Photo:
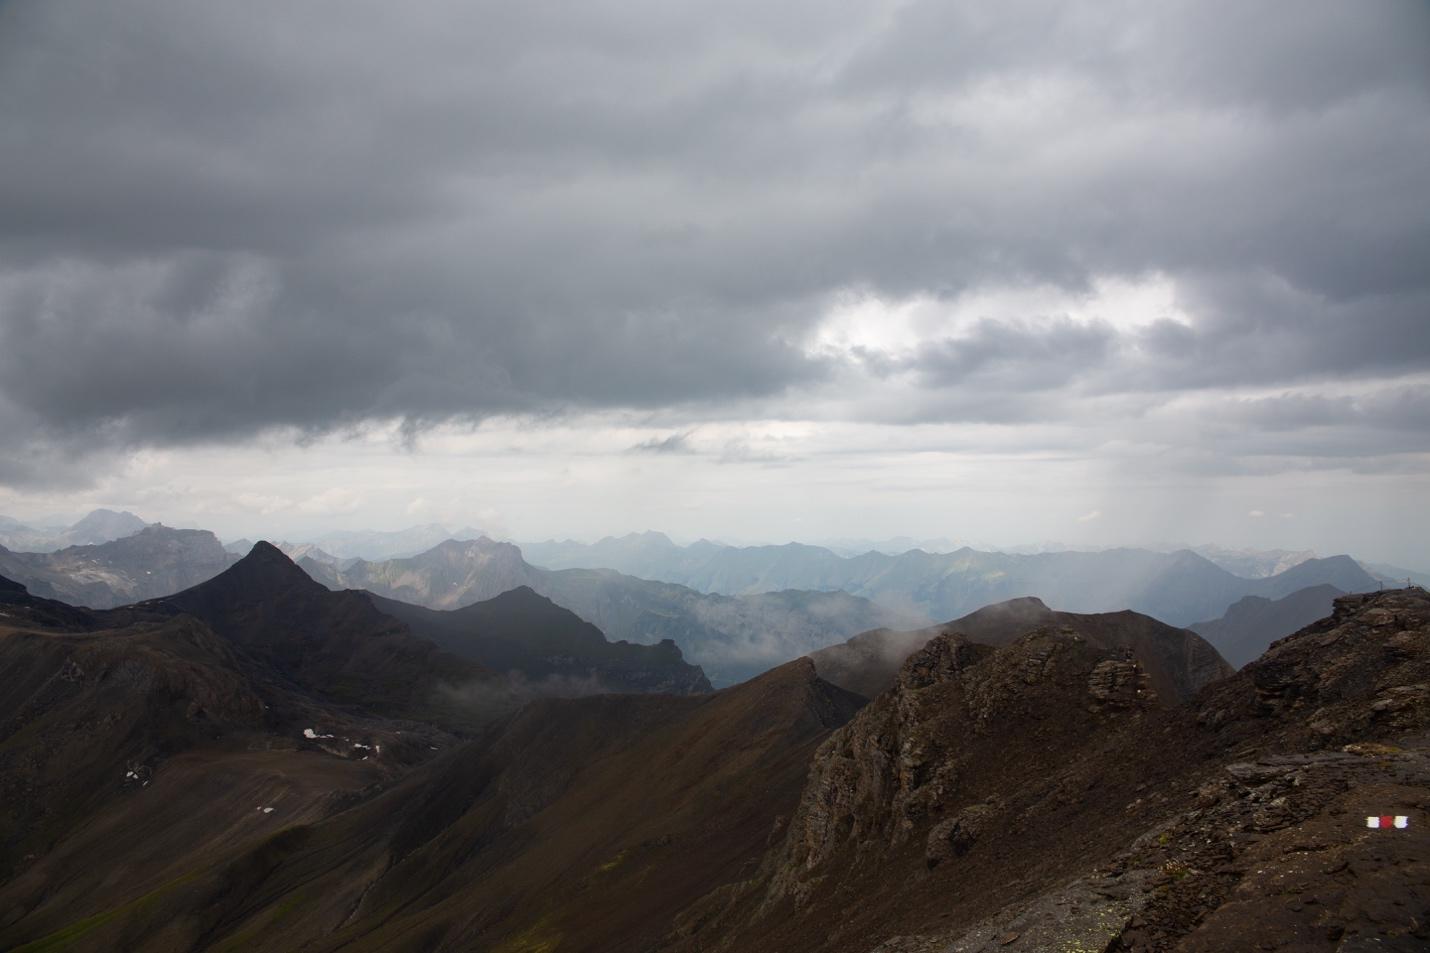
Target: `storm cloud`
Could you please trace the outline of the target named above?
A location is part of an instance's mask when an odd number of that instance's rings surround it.
[[[0,6],[0,419],[10,443],[0,485],[82,482],[105,453],[244,442],[275,431],[301,441],[395,422],[405,435],[499,417],[540,422],[611,413],[644,414],[649,430],[612,439],[610,451],[725,461],[765,459],[767,450],[702,423],[818,420],[885,426],[965,424],[1023,427],[1029,449],[1081,446],[1154,442],[1192,467],[1239,473],[1243,456],[1346,457],[1422,453],[1430,330],[1430,10],[1423,3],[1015,2],[420,4],[277,2],[205,6],[173,0],[13,0]],[[781,437],[780,457],[821,454]]]

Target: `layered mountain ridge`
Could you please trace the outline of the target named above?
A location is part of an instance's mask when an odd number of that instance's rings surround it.
[[[1063,551],[1026,554],[982,552],[965,547],[946,554],[913,550],[896,555],[874,551],[846,558],[821,547],[793,543],[777,546],[733,547],[702,541],[682,548],[658,532],[604,539],[590,546],[571,542],[525,544],[524,551],[532,563],[557,569],[576,566],[604,568],[683,585],[706,593],[747,594],[788,589],[839,590],[936,619],[956,618],[985,605],[1021,596],[1033,596],[1071,612],[1090,613],[1131,609],[1178,626],[1217,617],[1232,603],[1249,594],[1276,599],[1312,585],[1328,583],[1348,592],[1376,590],[1380,582],[1348,556],[1290,560],[1282,571],[1256,578],[1241,578],[1189,549],[1168,553],[1122,548],[1090,552]]]
[[[359,560],[344,567],[305,558],[298,563],[314,578],[333,589],[362,588],[380,596],[437,609],[456,609],[523,586],[570,610],[614,639],[653,646],[672,640],[719,685],[743,680],[842,637],[871,627],[921,621],[917,618],[842,592],[776,592],[737,597],[700,593],[682,586],[634,578],[609,570],[573,569],[553,571],[529,565],[515,545],[482,539],[473,541],[448,541],[416,557],[375,563]]]

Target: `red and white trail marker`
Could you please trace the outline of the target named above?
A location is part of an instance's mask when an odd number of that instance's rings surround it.
[[[1404,829],[1408,827],[1408,817],[1400,815],[1395,816],[1383,815],[1381,816],[1367,816],[1366,821],[1366,826],[1373,829],[1392,828]]]

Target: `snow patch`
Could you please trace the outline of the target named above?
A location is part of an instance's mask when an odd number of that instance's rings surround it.
[[[335,736],[331,734],[319,734],[312,727],[303,729],[303,736],[309,740],[326,739],[331,739]]]

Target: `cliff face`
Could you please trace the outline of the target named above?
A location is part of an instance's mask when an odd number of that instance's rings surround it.
[[[1087,737],[1115,736],[1142,722],[1159,703],[1147,672],[1128,652],[1102,650],[1066,628],[1040,627],[1000,650],[976,644],[959,635],[939,634],[904,663],[894,686],[819,749],[771,891],[771,899],[808,894],[808,876],[847,845],[858,854],[878,854],[910,841],[921,842],[927,867],[964,853],[993,820],[1007,811],[1026,781],[1023,771],[1036,763],[1039,774],[1056,775],[1063,767],[1078,776],[1076,760]]]
[[[1126,646],[1044,625],[995,650],[943,633],[907,659],[893,686],[818,748],[798,810],[754,877],[692,907],[671,940],[676,949],[860,950],[887,953],[1069,949],[1119,950],[1356,949],[1375,938],[1379,949],[1423,949],[1430,936],[1430,734],[1430,597],[1421,590],[1339,598],[1333,616],[1273,645],[1266,655],[1187,702],[1167,704],[1140,658],[1135,633]],[[1410,816],[1404,830],[1367,829],[1366,816]]]

